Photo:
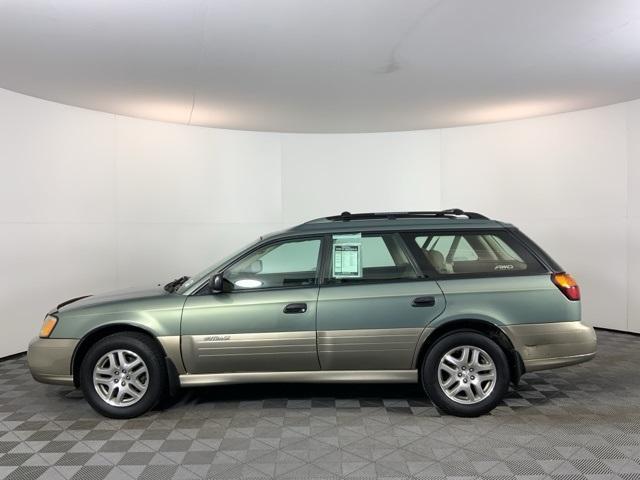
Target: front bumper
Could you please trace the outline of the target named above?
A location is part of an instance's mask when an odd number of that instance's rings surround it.
[[[32,375],[35,380],[44,383],[72,386],[74,385],[73,378],[71,371],[71,365],[73,354],[78,343],[77,339],[62,339],[42,338],[36,337],[30,342],[27,355],[27,361]]]
[[[569,366],[591,360],[596,354],[597,347],[594,328],[577,321],[558,322],[504,326],[500,328],[508,337],[522,358],[526,372]]]

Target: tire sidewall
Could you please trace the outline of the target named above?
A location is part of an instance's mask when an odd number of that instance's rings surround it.
[[[424,389],[435,405],[444,411],[453,415],[473,417],[488,413],[500,402],[508,390],[510,374],[506,355],[499,345],[483,334],[473,331],[462,331],[448,334],[439,339],[429,350],[423,361],[421,372],[421,382]],[[444,354],[453,348],[463,345],[475,346],[484,350],[492,359],[496,367],[496,383],[492,391],[487,398],[475,404],[462,404],[449,399],[438,383],[438,368],[440,360]]]
[[[80,372],[80,384],[86,400],[97,412],[107,417],[123,419],[136,417],[143,414],[155,406],[161,398],[166,385],[166,372],[162,356],[151,340],[146,338],[142,335],[120,334],[115,334],[104,338],[91,347],[82,361]],[[146,364],[149,373],[148,388],[141,400],[130,406],[118,407],[107,404],[98,394],[93,383],[93,371],[97,362],[104,354],[117,349],[123,349],[130,350],[139,355]]]

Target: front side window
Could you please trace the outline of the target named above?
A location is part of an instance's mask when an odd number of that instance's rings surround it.
[[[503,274],[523,272],[540,273],[544,271],[539,262],[511,237],[501,232],[491,233],[474,233],[470,232],[450,233],[441,233],[435,232],[431,234],[410,234],[411,239],[419,249],[428,266],[437,273],[445,275],[468,274]]]
[[[303,240],[291,240],[269,244],[259,248],[230,267],[224,273],[224,279],[233,286],[233,290],[285,287],[311,286],[316,283],[318,263],[321,241],[320,239],[305,239]]]
[[[355,283],[406,280],[418,278],[415,270],[409,261],[401,245],[402,241],[397,234],[373,234],[353,233],[351,234],[337,234],[332,236],[331,248],[329,253],[327,282],[331,284],[350,284]]]

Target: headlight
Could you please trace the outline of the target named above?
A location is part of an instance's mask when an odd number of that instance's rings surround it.
[[[52,315],[47,315],[44,321],[39,335],[41,338],[45,338],[49,337],[52,332],[57,324],[58,318]]]

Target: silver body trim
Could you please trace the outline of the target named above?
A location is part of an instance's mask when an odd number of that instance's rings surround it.
[[[256,372],[227,373],[211,374],[186,374],[178,376],[182,387],[228,384],[255,383],[355,383],[416,383],[418,379],[418,370],[363,370],[359,371],[351,370],[317,371]]]

